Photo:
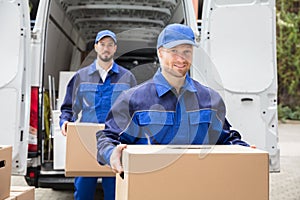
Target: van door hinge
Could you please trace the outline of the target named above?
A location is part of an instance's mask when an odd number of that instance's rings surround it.
[[[37,33],[35,32],[31,32],[31,39],[36,40],[37,38]]]
[[[196,42],[200,42],[200,38],[201,38],[200,34],[196,34],[198,35],[195,35],[195,38]]]

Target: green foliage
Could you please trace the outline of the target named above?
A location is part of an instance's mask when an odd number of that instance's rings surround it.
[[[293,120],[300,120],[300,106],[297,106],[293,109],[292,109],[288,106],[284,106],[281,104],[279,104],[278,107],[278,118],[283,121],[288,120],[286,119]]]
[[[278,77],[278,93],[279,101],[280,105],[278,110],[280,110],[279,117],[290,119],[300,119],[299,115],[300,109],[299,110],[300,102],[300,32],[300,4],[299,0],[276,0],[277,30],[277,55]]]

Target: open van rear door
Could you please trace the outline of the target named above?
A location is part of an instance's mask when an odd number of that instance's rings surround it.
[[[0,134],[0,145],[13,145],[12,172],[14,174],[25,175],[26,171],[26,163],[27,159],[29,118],[30,110],[30,92],[29,88],[30,80],[30,70],[29,66],[30,50],[30,22],[28,1],[18,1],[0,0],[0,24],[1,28],[0,35],[0,42],[1,46],[0,51],[0,58],[1,62],[0,69],[0,125],[1,129]]]
[[[278,122],[277,117],[277,78],[276,55],[276,41],[275,0],[209,0],[204,1],[203,8],[201,30],[201,46],[213,63],[213,68],[207,69],[205,65],[201,70],[206,78],[213,88],[217,89],[224,98],[227,108],[227,117],[234,128],[240,132],[245,140],[261,149],[268,151],[270,156],[270,171],[279,171],[279,148],[277,142],[277,126]],[[215,79],[211,82],[209,79]]]

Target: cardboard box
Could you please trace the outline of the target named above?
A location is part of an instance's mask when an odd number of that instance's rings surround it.
[[[79,176],[94,177],[113,177],[116,175],[112,171],[110,167],[100,165],[97,161],[96,155],[97,155],[96,135],[96,131],[104,129],[104,124],[80,123],[68,123],[67,132],[67,142],[65,171],[65,175],[69,177]]]
[[[124,171],[123,178],[117,174],[116,187],[116,200],[154,200],[165,200],[167,199],[178,200],[186,199],[191,200],[197,200],[201,199],[210,200],[251,200],[255,199],[264,200],[268,200],[269,190],[269,166],[268,153],[257,149],[235,145],[199,146],[183,146],[149,145],[130,145],[123,151],[122,160]]]
[[[34,187],[22,186],[11,186],[10,195],[9,197],[4,200],[34,200],[35,198],[35,192],[34,194],[35,189]]]
[[[9,196],[10,192],[11,177],[12,159],[12,147],[10,146],[4,146],[0,145],[0,182],[1,180],[0,187],[0,200],[1,200]]]

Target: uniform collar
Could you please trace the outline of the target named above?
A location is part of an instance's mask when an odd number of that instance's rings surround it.
[[[95,60],[91,65],[90,63],[89,72],[88,74],[91,75],[96,72],[98,72],[96,65],[97,60]],[[119,68],[117,64],[118,63],[113,62],[113,63],[112,67],[110,71],[115,73],[119,73]]]
[[[159,69],[154,76],[153,79],[156,86],[156,89],[159,97],[160,97],[169,91],[173,89],[173,88],[167,81],[162,74],[160,69]],[[182,88],[183,88],[184,91],[196,92],[196,89],[192,80],[188,74],[186,76],[185,82]]]

